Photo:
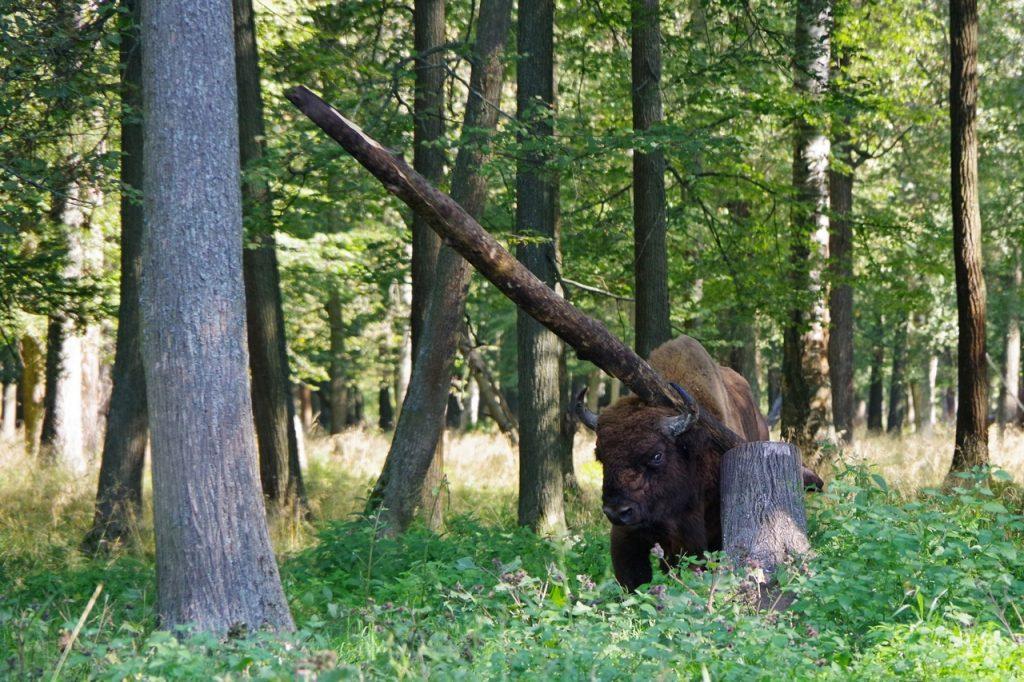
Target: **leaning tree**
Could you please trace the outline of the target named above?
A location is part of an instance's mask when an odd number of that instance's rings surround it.
[[[591,362],[619,379],[647,404],[671,407],[689,415],[690,428],[703,429],[717,452],[738,463],[723,470],[734,481],[729,490],[751,489],[755,481],[761,484],[750,493],[729,498],[734,517],[748,519],[746,524],[736,524],[737,532],[724,538],[726,545],[735,547],[735,559],[742,561],[751,558],[776,562],[807,549],[801,500],[793,492],[801,489],[801,470],[797,448],[773,446],[754,448],[681,390],[665,381],[655,370],[599,322],[587,316],[557,294],[510,253],[453,199],[435,188],[397,156],[379,144],[308,89],[300,86],[287,91],[289,100],[338,143],[434,229],[452,249],[458,252],[516,305],[575,349],[580,358]]]

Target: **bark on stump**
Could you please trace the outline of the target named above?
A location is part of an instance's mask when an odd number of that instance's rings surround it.
[[[757,586],[758,608],[786,609],[794,601],[791,594],[781,594],[771,577],[774,568],[780,564],[808,553],[810,548],[806,533],[806,517],[803,502],[802,466],[798,449],[789,442],[747,442],[726,452],[722,461],[722,525],[724,550],[737,567],[751,567]]]

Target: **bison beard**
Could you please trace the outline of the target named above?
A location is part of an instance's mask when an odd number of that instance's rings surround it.
[[[651,550],[657,543],[663,550],[662,569],[678,562],[680,555],[694,555],[722,549],[720,505],[720,475],[721,455],[702,428],[678,428],[679,413],[670,408],[648,406],[634,396],[624,397],[605,410],[596,421],[597,457],[603,466],[603,510],[613,525],[611,535],[611,558],[617,580],[630,591],[652,579]],[[687,389],[701,406],[746,440],[768,440],[768,425],[755,404],[747,381],[733,370],[719,366],[696,340],[683,335],[653,350],[649,364],[666,379]],[[592,414],[583,419],[593,425]]]

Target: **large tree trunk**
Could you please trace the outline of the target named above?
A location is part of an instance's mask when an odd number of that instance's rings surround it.
[[[795,123],[793,177],[795,196],[792,213],[791,275],[792,293],[799,298],[791,311],[784,335],[782,433],[804,447],[811,447],[828,425],[831,415],[828,360],[827,355],[829,320],[823,276],[829,248],[828,138],[813,122],[813,116],[800,115]],[[809,106],[821,99],[828,85],[832,5],[831,0],[798,0],[796,9],[794,79],[795,88]]]
[[[305,506],[305,494],[298,454],[298,441],[294,423],[294,406],[292,400],[270,192],[266,182],[259,173],[248,173],[242,186],[246,233],[252,240],[243,253],[243,269],[246,294],[247,334],[250,354],[251,388],[263,492],[272,510],[299,509]],[[251,166],[263,157],[265,132],[254,14],[251,0],[233,0],[236,77],[238,85],[240,163],[243,171],[252,171]]]
[[[231,2],[218,0],[205,3],[143,3],[144,161],[145,225],[140,287],[142,346],[152,437],[152,465],[157,574],[157,610],[164,629],[188,624],[198,630],[224,634],[230,630],[293,629],[269,536],[258,475],[245,332],[245,305],[241,258],[243,235]],[[223,106],[196,106],[216,100]]]
[[[439,502],[440,471],[432,478],[429,469],[438,466],[447,399],[451,384],[454,355],[464,331],[463,314],[472,270],[469,264],[450,246],[442,246],[437,261],[437,269],[429,295],[426,320],[420,334],[408,390],[381,480],[376,487],[382,499],[388,532],[403,532],[420,506],[431,518],[431,526],[438,527],[443,519]],[[482,0],[465,117],[452,182],[453,199],[471,216],[477,218],[483,213],[487,188],[481,170],[487,157],[485,150],[487,139],[495,128],[504,73],[503,52],[508,36],[512,2],[508,0]]]
[[[120,202],[121,234],[120,240],[121,252],[120,296],[112,391],[103,446],[93,525],[83,542],[86,550],[95,550],[106,544],[126,543],[134,538],[135,522],[141,515],[143,467],[148,437],[148,419],[145,380],[140,348],[139,287],[143,222],[143,208],[140,195],[143,183],[143,150],[141,73],[142,59],[138,33],[141,14],[139,0],[132,0],[126,4],[127,12],[121,16],[120,43],[121,93],[121,174],[122,190]]]
[[[1005,341],[1002,389],[1000,393],[999,420],[1001,427],[1008,423],[1016,423],[1020,410],[1019,406],[1021,363],[1021,337],[1020,300],[1022,280],[1022,269],[1020,247],[1013,249],[1012,260],[1013,268],[1010,278],[1008,290],[1008,314]]]
[[[894,331],[892,353],[892,362],[890,378],[889,410],[887,424],[887,432],[899,434],[903,428],[907,410],[906,381],[905,375],[906,371],[907,340],[908,336],[908,320],[907,313],[903,312]]]
[[[661,145],[644,144],[633,151],[633,204],[635,288],[636,310],[635,318],[636,350],[641,357],[648,357],[652,350],[671,338],[668,286],[668,265],[666,239],[665,170],[664,152]],[[632,110],[634,130],[638,136],[663,122],[661,95],[661,41],[659,0],[631,0],[631,40]]]
[[[530,144],[518,160],[516,178],[516,233],[539,236],[544,242],[518,245],[516,257],[548,287],[554,287],[556,280],[557,185],[546,165],[552,152],[543,150],[553,144],[554,88],[553,34],[554,0],[520,0],[518,17],[517,48],[519,56],[517,75],[517,116],[523,127],[523,141]],[[561,398],[559,368],[560,343],[556,337],[520,308],[517,313],[518,380],[520,437],[519,523],[542,533],[555,532],[565,528],[563,484],[561,469]]]
[[[455,202],[427,182],[401,159],[386,149],[305,87],[297,86],[286,93],[287,98],[372,173],[389,190],[416,212],[428,217],[430,226],[515,304],[575,349],[579,358],[591,362],[629,387],[640,399],[649,404],[671,407],[691,416],[716,450],[722,453],[744,441],[694,401],[683,396],[602,324],[584,314],[555,292],[514,257]]]
[[[985,326],[986,310],[986,291],[982,268],[982,233],[979,203],[977,162],[978,144],[976,124],[978,89],[977,59],[978,45],[978,20],[976,0],[950,0],[951,75],[950,84],[951,149],[951,188],[958,320],[958,402],[954,455],[951,469],[960,471],[988,462],[988,387]]]
[[[38,341],[28,333],[21,337],[22,364],[23,368],[20,387],[26,452],[31,458],[38,454],[44,417],[45,373],[45,357]]]

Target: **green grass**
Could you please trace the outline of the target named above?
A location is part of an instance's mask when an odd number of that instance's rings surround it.
[[[290,679],[431,678],[672,679],[1011,679],[1024,677],[1024,528],[1020,493],[998,470],[992,479],[962,478],[945,487],[909,495],[890,488],[882,477],[861,467],[842,471],[825,494],[809,499],[810,536],[817,555],[781,577],[798,598],[793,607],[781,614],[754,612],[741,597],[743,578],[711,564],[661,577],[639,594],[625,596],[611,578],[606,527],[593,512],[594,492],[588,489],[570,510],[575,526],[565,538],[544,540],[514,526],[511,487],[481,486],[475,491],[453,490],[447,532],[439,536],[418,528],[395,540],[375,540],[372,522],[346,517],[365,490],[366,477],[341,475],[328,456],[309,467],[314,501],[325,519],[313,529],[275,528],[285,586],[300,631],[284,639],[261,633],[249,639],[179,638],[155,629],[153,609],[155,582],[151,545],[107,559],[86,559],[76,548],[89,519],[89,485],[35,470],[0,478],[0,679],[51,677],[65,643],[99,582],[104,588],[63,666],[62,679]]]

